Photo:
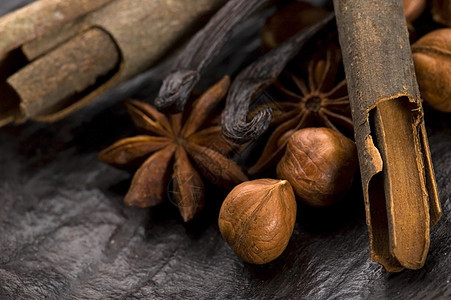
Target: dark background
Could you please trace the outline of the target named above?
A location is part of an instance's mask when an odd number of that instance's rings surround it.
[[[385,273],[379,265],[370,261],[363,203],[358,184],[349,198],[339,206],[329,210],[314,210],[300,206],[294,233],[286,250],[278,259],[264,266],[248,265],[239,260],[223,240],[217,228],[217,213],[224,194],[210,191],[207,197],[208,207],[194,224],[184,225],[170,201],[154,210],[124,207],[122,200],[130,182],[129,174],[97,162],[96,153],[117,139],[135,133],[120,100],[130,96],[153,99],[169,64],[165,63],[115,89],[92,104],[61,121],[51,124],[28,123],[0,128],[0,299],[100,299],[115,298],[138,299],[256,299],[269,298],[304,299],[450,299],[451,205],[451,126],[450,115],[425,110],[432,154],[444,216],[432,230],[429,254],[424,269],[393,274]],[[210,71],[212,80],[226,73],[232,74],[258,52],[258,30],[262,18],[255,18],[246,23]],[[0,3],[0,15],[32,1],[7,0]]]

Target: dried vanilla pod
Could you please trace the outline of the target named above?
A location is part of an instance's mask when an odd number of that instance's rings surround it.
[[[296,218],[296,202],[292,187],[289,182],[285,180],[265,179],[259,179],[255,180],[243,182],[235,187],[228,195],[222,204],[219,216],[218,223],[220,231],[225,240],[239,257],[244,261],[255,264],[265,264],[275,259],[285,250],[293,231]]]
[[[227,97],[226,106],[222,115],[222,126],[224,134],[228,139],[238,144],[242,144],[257,138],[268,128],[272,113],[272,108],[265,108],[257,112],[249,122],[246,121],[250,105],[256,97],[273,83],[282,71],[289,60],[293,58],[299,51],[308,39],[314,35],[330,22],[335,16],[331,12],[328,16],[311,26],[304,29],[278,47],[270,51],[247,67],[237,76],[233,82]]]
[[[425,103],[433,108],[442,112],[451,112],[451,28],[446,28],[433,31],[424,36],[412,45],[412,49],[413,57],[417,79],[422,97]]]
[[[437,222],[441,215],[441,211],[424,122],[420,95],[416,81],[408,37],[407,27],[401,2],[397,0],[364,2],[357,0],[340,1],[334,0],[334,5],[348,88],[360,167],[370,241],[370,258],[383,265],[388,272],[400,272],[403,268],[418,269],[424,265],[430,242],[430,228]]]
[[[164,80],[160,89],[159,94],[154,103],[159,110],[163,110],[175,112],[182,111],[189,96],[193,88],[200,78],[203,71],[210,63],[219,52],[230,37],[234,28],[259,8],[270,0],[230,0],[215,14],[203,29],[198,32],[189,42],[178,56],[173,68],[174,69]]]
[[[306,128],[296,131],[290,138],[284,155],[277,166],[277,178],[288,180],[292,186],[296,194],[302,202],[314,207],[327,207],[339,202],[342,198],[346,196],[351,187],[358,164],[356,148],[354,142],[337,131],[323,127],[317,128]]]

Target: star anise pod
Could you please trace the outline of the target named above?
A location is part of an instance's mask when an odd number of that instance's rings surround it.
[[[308,64],[306,77],[299,76],[288,70],[283,72],[274,85],[278,91],[275,102],[268,104],[275,110],[272,124],[275,128],[268,140],[258,161],[248,170],[249,174],[256,174],[273,165],[284,152],[289,137],[296,131],[305,127],[324,126],[347,133],[352,133],[353,127],[346,82],[343,74],[338,71],[341,66],[341,52],[337,46],[328,41],[326,46],[320,44]]]
[[[165,192],[172,176],[172,188],[173,200],[178,207],[182,218],[186,222],[192,219],[204,206],[204,184],[200,173],[209,180],[221,187],[228,189],[243,181],[248,179],[235,162],[227,157],[226,153],[232,149],[230,144],[223,138],[221,128],[219,124],[202,127],[209,120],[210,114],[224,97],[230,84],[230,79],[226,76],[203,94],[192,105],[191,109],[186,108],[185,112],[168,116],[159,112],[152,106],[146,103],[137,101],[127,101],[126,106],[135,126],[146,134],[120,140],[99,153],[99,160],[117,167],[127,167],[138,162],[143,162],[134,175],[129,189],[124,200],[125,204],[132,206],[149,207],[157,205],[165,199]]]

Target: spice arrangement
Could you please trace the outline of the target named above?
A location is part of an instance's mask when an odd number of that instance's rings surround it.
[[[242,1],[230,1],[215,16],[206,27],[195,36],[178,57],[174,70],[164,81],[154,105],[169,114],[165,115],[146,103],[131,101],[126,105],[137,127],[159,136],[140,136],[119,141],[99,154],[100,159],[115,166],[126,166],[152,154],[137,170],[125,199],[126,204],[144,207],[157,205],[164,200],[165,178],[171,173],[175,200],[184,221],[192,220],[204,204],[204,185],[199,173],[221,187],[231,191],[222,204],[218,222],[220,231],[226,241],[240,258],[249,263],[264,264],[277,258],[287,246],[296,220],[297,200],[311,207],[328,207],[339,204],[349,193],[358,167],[361,173],[370,241],[370,257],[390,272],[420,268],[424,265],[429,245],[429,232],[441,214],[425,129],[420,95],[413,67],[414,60],[421,91],[429,105],[443,111],[449,106],[447,85],[446,66],[437,62],[448,54],[446,29],[435,31],[417,41],[410,50],[408,28],[411,40],[415,29],[415,21],[425,8],[424,4],[405,1],[405,16],[402,4],[396,1],[366,5],[358,1],[334,2],[337,27],[330,23],[334,15],[321,8],[298,2],[289,3],[269,18],[262,32],[265,53],[240,72],[229,87],[229,78],[223,79],[192,104],[188,99],[195,84],[201,79],[202,71],[220,50],[230,34],[230,30],[256,9],[256,5],[243,7],[233,20],[225,21],[235,6],[244,5]],[[254,165],[246,170],[248,177],[228,155],[231,149],[241,149],[261,136],[267,130],[271,131]],[[204,129],[199,129],[214,105],[225,97],[226,101],[221,120]],[[257,104],[262,91],[273,99],[269,103]],[[212,34],[217,36],[210,51],[205,52],[206,42],[212,39]],[[371,33],[365,23],[379,29],[378,34]],[[312,17],[295,22],[297,16],[310,15]],[[259,177],[261,173],[273,174],[273,178]],[[285,25],[295,29],[290,33],[283,30]],[[217,30],[219,24],[225,27]]]
[[[422,103],[443,112],[451,112],[449,64],[451,42],[449,29],[451,16],[450,1],[404,1],[404,11],[401,1],[366,3],[357,0],[333,1],[334,12],[296,1],[278,7],[262,29],[262,54],[231,79],[228,74],[196,98],[192,92],[206,70],[233,34],[233,29],[271,1],[256,1],[229,0],[193,37],[177,55],[172,71],[163,81],[158,95],[152,104],[136,100],[125,100],[125,106],[135,126],[143,134],[119,140],[98,154],[102,162],[134,172],[124,203],[130,206],[153,207],[169,199],[176,205],[184,222],[193,221],[210,197],[205,187],[208,183],[229,193],[223,201],[218,217],[219,231],[238,257],[249,263],[265,264],[279,257],[288,245],[296,223],[298,203],[317,208],[332,207],[345,201],[360,169],[370,244],[370,258],[379,263],[389,272],[421,268],[425,263],[430,242],[429,235],[432,227],[440,218],[441,212],[424,122]],[[74,15],[61,31],[56,23],[38,40],[25,34],[19,44],[29,66],[8,68],[5,62],[18,51],[8,48],[0,53],[0,68],[7,69],[6,84],[13,98],[1,105],[0,124],[31,118],[38,120],[53,120],[92,100],[98,93],[150,65],[173,40],[169,38],[161,48],[154,50],[147,44],[131,45],[126,38],[136,39],[142,30],[133,35],[101,18],[128,6],[127,1],[113,0]],[[42,83],[33,81],[43,66],[58,61],[69,65],[73,59],[97,66],[82,74],[77,67],[65,78],[51,70],[46,78],[55,77],[49,90],[38,90]],[[210,12],[225,1],[216,1],[210,6],[198,0],[199,9],[182,20],[189,25],[203,11]],[[234,157],[245,157],[248,150],[258,154],[250,167],[241,166]],[[418,29],[415,23],[430,12],[432,30]],[[46,44],[62,34],[64,38],[48,49]],[[179,29],[169,27],[167,34],[174,37]],[[73,77],[79,78],[79,86],[70,84]],[[148,49],[152,56],[141,53],[140,49]],[[260,101],[263,93],[271,102]],[[92,86],[100,77],[102,86]]]
[[[299,129],[312,126],[324,126],[339,131],[338,127],[348,133],[352,133],[353,128],[345,78],[336,84],[337,69],[340,65],[341,56],[337,47],[330,44],[317,46],[319,50],[308,64],[308,74],[306,80],[290,72],[284,72],[274,84],[279,93],[273,97],[281,100],[271,106],[274,116],[271,122],[275,127],[259,159],[249,170],[249,174],[257,174],[272,165],[279,159],[284,150],[290,136]],[[327,53],[320,53],[323,49]]]

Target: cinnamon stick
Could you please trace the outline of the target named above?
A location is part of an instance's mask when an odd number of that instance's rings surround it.
[[[403,268],[418,269],[424,265],[430,242],[430,229],[440,218],[441,212],[425,129],[420,95],[416,81],[405,19],[401,1],[393,0],[382,1],[334,0],[334,5],[340,42],[342,49],[360,165],[370,243],[370,258],[383,265],[388,272],[400,272]]]
[[[33,62],[20,70],[7,80],[8,84],[15,89],[21,100],[21,109],[23,114],[32,118],[56,110],[60,107],[71,105],[65,101],[71,101],[70,97],[94,85],[100,76],[104,75],[116,68],[120,60],[120,54],[116,45],[109,35],[101,29],[93,28],[75,37],[40,59]]]
[[[72,1],[58,0],[41,0],[15,12],[0,18],[0,32],[5,32],[6,36],[0,42],[0,126],[13,122],[19,122],[29,119],[48,122],[57,120],[87,104],[103,93],[135,75],[139,74],[154,65],[171,50],[186,38],[193,28],[221,6],[226,0],[169,0],[108,0],[96,1],[76,0]],[[65,74],[67,66],[86,67],[86,62],[92,62],[96,59],[107,63],[101,66],[91,64],[89,70],[78,70],[70,68],[71,74]],[[80,47],[76,44],[85,38],[87,33],[95,29],[100,33],[90,37],[91,47]],[[72,78],[72,84],[60,82]],[[60,20],[54,16],[63,15]],[[42,74],[52,75],[46,78]]]
[[[69,1],[53,0],[39,0],[0,18],[0,27],[2,34],[0,41],[0,61],[4,58],[7,53],[19,47],[23,44],[38,38],[45,33],[65,24],[77,18],[95,10],[114,0],[98,0],[94,1],[86,0],[73,0]]]

